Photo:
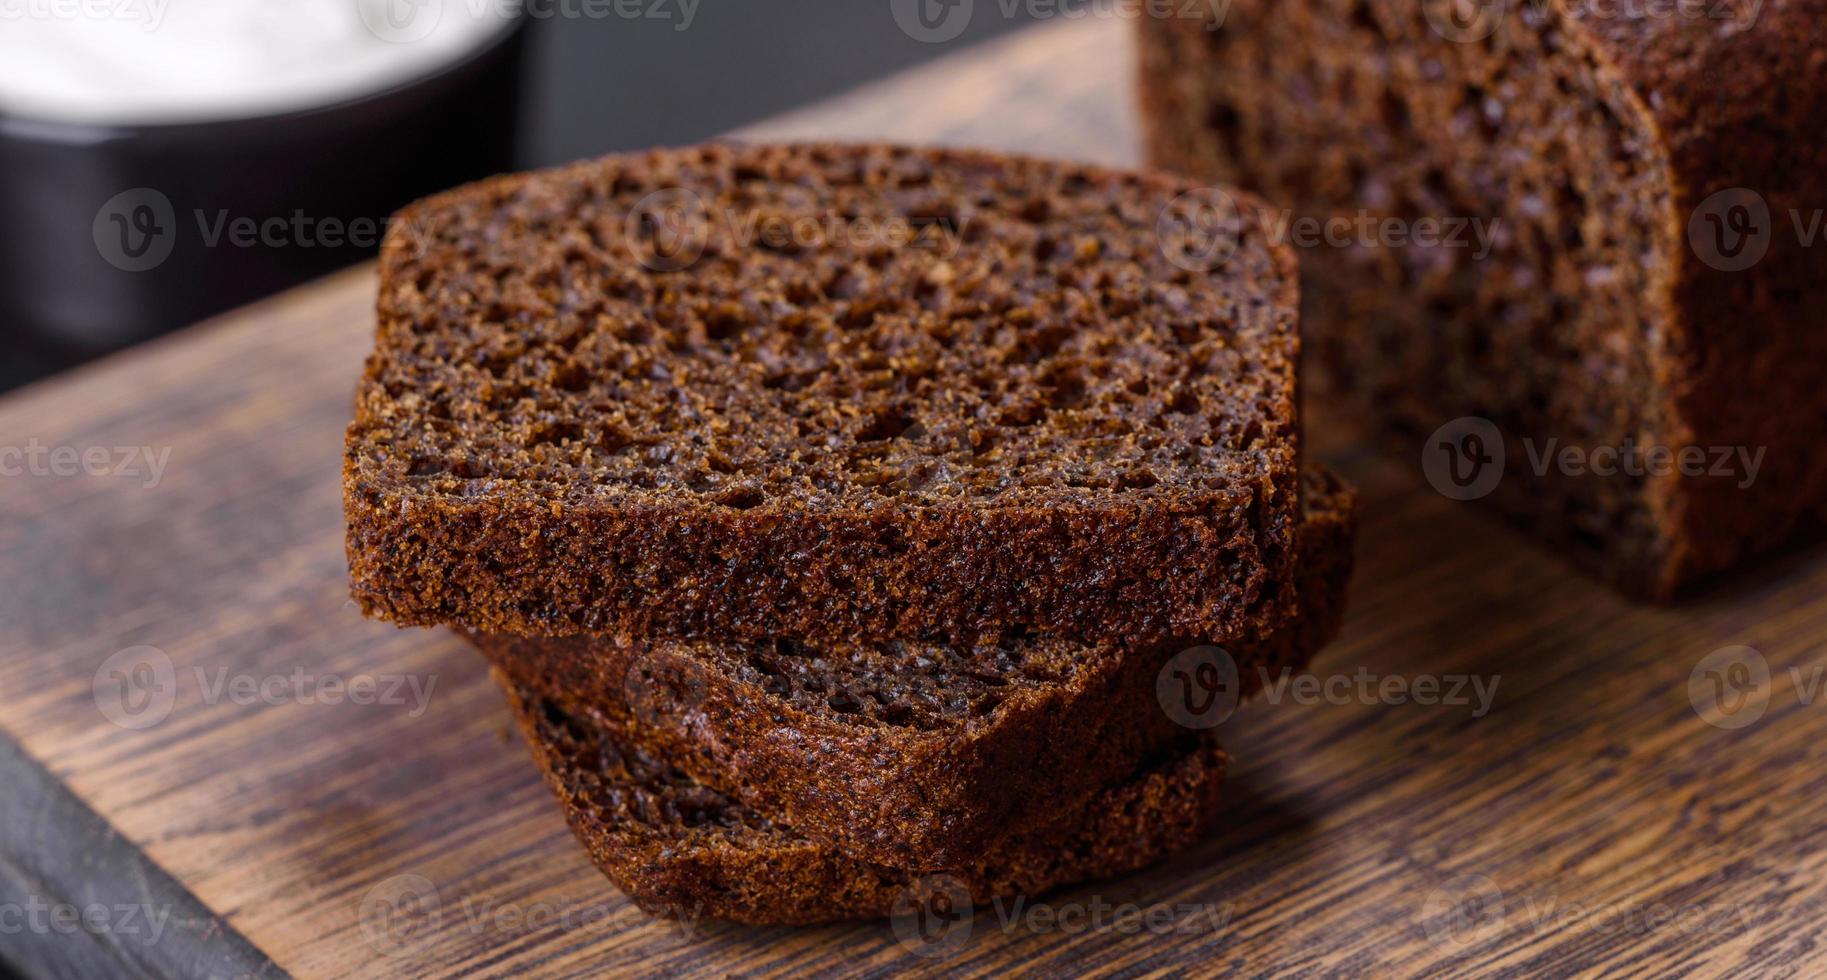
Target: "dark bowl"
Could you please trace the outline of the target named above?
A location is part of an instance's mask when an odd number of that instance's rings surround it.
[[[65,361],[132,343],[373,256],[389,214],[417,196],[513,168],[519,80],[526,32],[523,17],[461,60],[371,95],[301,111],[220,121],[136,126],[91,126],[0,115],[0,340],[28,357],[53,349]]]

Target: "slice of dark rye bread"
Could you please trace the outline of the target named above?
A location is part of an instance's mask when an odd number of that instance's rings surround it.
[[[1046,639],[954,649],[926,644],[730,644],[472,636],[472,640],[503,673],[559,703],[573,716],[616,727],[641,723],[645,747],[703,782],[791,825],[802,837],[864,859],[916,871],[950,868],[997,847],[1004,838],[1080,808],[1185,730],[1162,707],[1156,681],[1178,646],[1133,652]],[[1270,641],[1227,646],[1237,669],[1237,698],[1253,695],[1265,676],[1302,668],[1336,631],[1344,610],[1355,526],[1354,493],[1323,472],[1310,472],[1305,484],[1306,515],[1298,540],[1297,621]]]
[[[1500,432],[1503,478],[1490,502],[1632,594],[1667,599],[1688,582],[1784,542],[1827,509],[1827,332],[1827,244],[1806,230],[1827,202],[1827,0],[1640,5],[1552,2],[1459,5],[1422,0],[1235,0],[1219,25],[1190,18],[1138,18],[1146,141],[1153,164],[1251,188],[1307,217],[1367,213],[1375,218],[1497,220],[1488,258],[1469,248],[1403,246],[1302,249],[1306,339],[1331,393],[1354,414],[1380,420],[1411,454],[1442,424],[1464,417],[1488,419]],[[1681,468],[1666,456],[1606,476],[1606,451],[1631,446],[1690,455]],[[1764,454],[1754,478],[1742,458],[1716,468],[1720,451]],[[1553,456],[1571,446],[1594,465],[1563,465]]]
[[[643,747],[637,734],[569,713],[565,707],[496,673],[536,761],[561,804],[568,822],[599,868],[643,910],[658,916],[721,919],[754,924],[793,925],[887,916],[921,882],[932,884],[930,876],[853,858],[795,833],[793,829],[695,780]],[[944,873],[976,903],[1134,871],[1194,845],[1215,818],[1226,758],[1211,736],[1186,735],[1075,812],[1040,831],[1016,836]]]
[[[641,153],[487,181],[420,201],[401,212],[382,251],[377,335],[346,441],[345,502],[353,593],[366,613],[402,623],[538,636],[604,633],[738,640],[877,638],[956,640],[1041,631],[1099,642],[1266,636],[1287,620],[1293,599],[1283,591],[1298,515],[1297,286],[1292,253],[1246,224],[1209,271],[1198,271],[1201,204],[1177,178],[965,151],[831,145],[715,146]],[[881,244],[898,226],[924,230],[908,247]]]

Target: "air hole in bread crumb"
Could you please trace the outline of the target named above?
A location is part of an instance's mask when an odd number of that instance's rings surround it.
[[[568,362],[557,369],[552,375],[552,384],[561,390],[569,392],[579,392],[588,388],[591,380],[590,373],[581,365],[575,362]]]
[[[581,441],[582,428],[578,423],[567,421],[548,421],[535,426],[528,431],[527,446],[555,445],[567,442]]]
[[[1076,370],[1066,370],[1058,373],[1051,379],[1048,400],[1050,407],[1056,410],[1071,410],[1084,405],[1088,399],[1087,385],[1083,377]]]
[[[603,452],[614,455],[623,452],[635,444],[635,440],[626,432],[617,426],[606,426],[601,430],[597,442],[597,448]]]
[[[726,302],[706,311],[704,315],[705,330],[708,338],[714,341],[728,340],[740,334],[747,327],[747,316],[741,306],[732,302]]]
[[[750,509],[765,503],[767,497],[760,487],[750,484],[745,484],[721,492],[716,498],[717,502],[723,506],[740,510]]]
[[[923,430],[915,430],[916,421],[907,413],[899,407],[888,407],[879,410],[856,436],[857,442],[874,442],[903,437],[916,438],[924,434]]]

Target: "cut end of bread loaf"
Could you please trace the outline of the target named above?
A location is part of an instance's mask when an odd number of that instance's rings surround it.
[[[653,915],[784,925],[885,917],[933,876],[860,860],[800,837],[791,829],[696,781],[641,746],[639,728],[614,728],[570,714],[555,703],[498,675],[534,757],[562,805],[572,829],[597,864],[639,907]],[[939,873],[975,902],[1043,891],[1060,885],[1133,871],[1193,845],[1214,818],[1227,759],[1210,738],[1189,737],[1081,809],[1043,831],[1013,837],[969,864]]]
[[[1273,587],[1290,560],[1297,502],[1297,291],[1291,254],[1246,220],[1207,265],[1188,264],[1178,229],[1190,184],[1167,177],[971,152],[875,146],[713,146],[615,157],[466,187],[408,207],[384,251],[377,337],[347,440],[345,491],[354,592],[366,611],[398,621],[532,635],[621,632],[759,639],[855,636],[949,639],[1037,631],[1129,642],[1172,635],[1263,635],[1287,616],[1288,600]]]

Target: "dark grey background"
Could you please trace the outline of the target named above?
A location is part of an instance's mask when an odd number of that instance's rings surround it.
[[[689,29],[678,31],[676,20],[533,20],[524,148],[529,164],[544,165],[620,149],[693,142],[808,102],[1028,23],[1029,4],[994,0],[973,0],[968,25],[956,40],[932,44],[912,39],[897,26],[889,0],[702,0]],[[637,0],[677,15],[678,0]]]

